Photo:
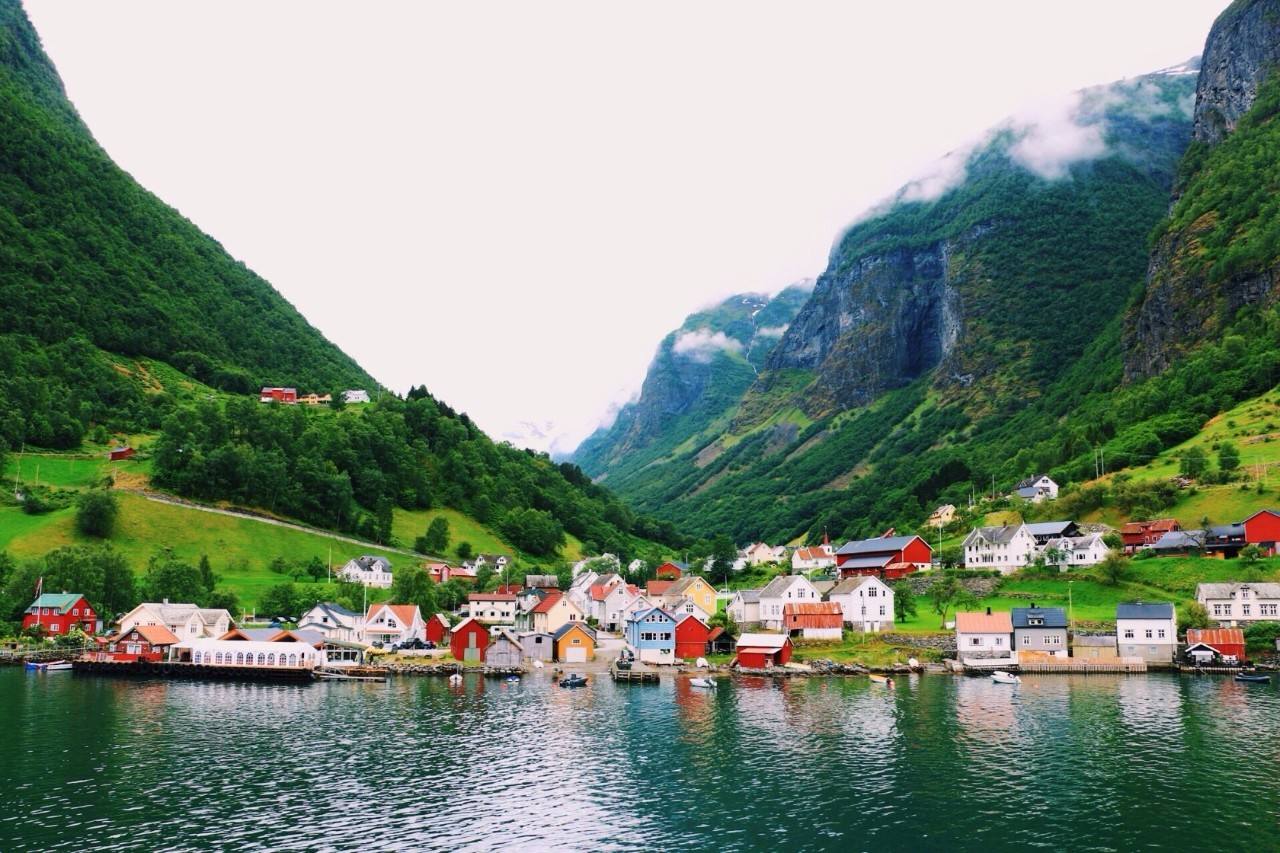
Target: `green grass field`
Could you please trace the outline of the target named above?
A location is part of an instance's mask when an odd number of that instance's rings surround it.
[[[8,454],[3,473],[4,478],[25,483],[61,488],[87,488],[100,484],[111,469],[112,464],[105,458],[105,454],[93,456],[62,454],[38,454],[26,453],[21,456],[17,454]],[[128,466],[133,462],[119,463]]]

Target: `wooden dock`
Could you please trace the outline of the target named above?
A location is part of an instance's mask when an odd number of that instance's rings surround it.
[[[610,665],[610,674],[615,682],[650,684],[659,684],[659,675],[657,671],[646,669],[633,668],[629,669],[619,669],[616,661]]]
[[[1035,662],[1019,664],[1012,668],[1020,673],[1051,674],[1069,674],[1144,673],[1148,671],[1147,663],[1141,660],[1089,661],[1067,659],[1064,663]]]

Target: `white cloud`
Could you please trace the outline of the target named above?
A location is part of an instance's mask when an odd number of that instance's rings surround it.
[[[756,337],[777,338],[783,337],[788,327],[787,325],[779,325],[770,327],[761,327],[756,330]]]
[[[1069,167],[1075,163],[1095,159],[1105,154],[1107,150],[1102,122],[1085,123],[1080,121],[1081,93],[1075,93],[1064,98],[1046,99],[1029,108],[1011,121],[1010,126],[1018,137],[1009,150],[1012,159],[1030,171],[1048,180],[1056,180],[1066,176]]]
[[[743,344],[721,332],[712,332],[706,329],[699,329],[693,331],[681,332],[677,337],[672,347],[672,352],[677,355],[683,355],[698,363],[709,363],[714,355],[720,351],[735,353],[741,352]]]

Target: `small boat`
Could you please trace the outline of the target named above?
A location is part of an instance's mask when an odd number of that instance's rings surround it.
[[[632,661],[625,659],[618,659],[615,663],[616,669],[624,671],[628,671],[632,669]]]
[[[894,682],[892,678],[887,676],[875,674],[869,675],[869,680],[874,684],[880,684],[889,687],[894,687]]]
[[[459,673],[454,673],[449,676],[448,680],[451,685],[461,685],[463,682],[463,676]]]
[[[58,671],[70,671],[73,667],[71,662],[60,660],[55,661],[41,662],[28,661],[25,665],[25,669],[45,672]]]
[[[520,675],[512,674],[507,676],[504,680],[508,683],[519,682],[521,679]]]
[[[545,664],[540,660],[536,660],[532,663],[535,669],[543,669]]]
[[[1270,683],[1271,679],[1269,675],[1261,674],[1238,673],[1234,676],[1234,680],[1238,682],[1255,683]]]
[[[699,677],[690,679],[690,685],[695,687],[709,689],[716,689],[718,686],[714,679]]]
[[[996,683],[1011,684],[1020,684],[1021,681],[1019,676],[1003,671],[996,671],[991,674],[991,680]]]
[[[563,688],[573,688],[586,686],[588,682],[586,677],[577,673],[572,673],[559,682],[559,686]]]

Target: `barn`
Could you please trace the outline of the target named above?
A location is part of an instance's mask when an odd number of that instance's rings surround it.
[[[888,536],[865,540],[848,542],[836,552],[837,566],[842,577],[846,578],[858,575],[871,575],[883,578],[888,577],[891,568],[895,578],[919,570],[926,570],[931,566],[932,549],[920,536]]]
[[[135,455],[135,449],[129,446],[125,446],[110,449],[108,457],[110,461],[118,461],[128,459]]]
[[[444,644],[450,628],[448,620],[441,614],[437,613],[428,620],[424,631],[426,640],[440,646]]]
[[[679,580],[687,569],[687,564],[685,564],[668,561],[660,565],[656,570],[655,577],[661,580]]]
[[[792,653],[792,644],[790,638],[783,634],[745,633],[738,638],[737,653],[737,663],[739,667],[751,669],[764,669],[774,666],[781,666],[790,661]]]
[[[523,660],[523,648],[519,637],[512,630],[505,628],[499,628],[492,642],[485,651],[484,658],[486,665],[494,667],[521,667]]]
[[[1187,658],[1197,663],[1211,663],[1217,658],[1233,657],[1237,661],[1246,660],[1246,642],[1243,630],[1239,628],[1213,628],[1211,629],[1188,629],[1186,633],[1187,646],[1185,654]]]
[[[793,636],[800,635],[804,640],[841,640],[843,624],[843,609],[839,603],[829,602],[798,602],[785,604],[783,611],[783,626],[788,635]]]
[[[711,627],[694,615],[686,613],[681,615],[675,629],[675,657],[693,659],[705,656],[711,632]]]
[[[457,661],[467,661],[484,662],[486,649],[489,641],[489,633],[487,628],[475,619],[468,617],[462,621],[450,631],[449,643],[452,655]]]
[[[1267,554],[1274,555],[1277,550],[1277,543],[1280,543],[1280,513],[1270,509],[1263,509],[1243,521],[1245,539],[1248,543],[1257,545]]]

